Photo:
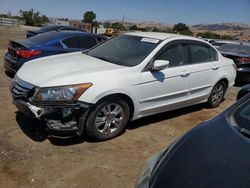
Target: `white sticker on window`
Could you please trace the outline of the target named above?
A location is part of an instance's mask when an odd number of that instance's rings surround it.
[[[144,42],[154,43],[155,44],[159,42],[159,40],[150,38],[142,38],[141,41]]]

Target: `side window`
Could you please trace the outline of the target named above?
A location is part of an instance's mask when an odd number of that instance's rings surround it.
[[[185,64],[185,46],[183,44],[179,43],[180,44],[174,44],[168,47],[161,52],[160,53],[157,57],[156,60],[168,60],[169,62],[169,67],[173,67],[180,66]]]
[[[75,40],[73,39],[76,37],[70,37],[65,39],[61,42],[69,48],[76,48]]]
[[[218,59],[218,55],[216,51],[212,48],[210,46],[209,50],[210,48],[210,60],[213,61],[217,61]]]
[[[211,61],[210,54],[210,48],[202,45],[196,44],[198,45],[194,44],[190,44],[192,45],[188,45],[190,46],[191,58],[191,62],[194,63],[198,63],[207,62]]]
[[[95,37],[87,36],[78,36],[76,37],[75,38],[76,48],[80,48],[87,49],[91,48],[97,44],[97,43],[94,38]]]

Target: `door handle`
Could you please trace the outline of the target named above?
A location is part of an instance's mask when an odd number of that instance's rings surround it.
[[[182,77],[186,77],[190,75],[191,74],[187,72],[183,72],[181,75]]]
[[[218,70],[219,68],[220,67],[216,66],[211,69],[213,70]]]

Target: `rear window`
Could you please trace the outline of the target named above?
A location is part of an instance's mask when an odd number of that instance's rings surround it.
[[[217,50],[221,51],[234,53],[239,54],[250,55],[250,45],[233,44],[232,44],[227,44],[222,46]]]
[[[57,37],[58,37],[58,33],[56,32],[48,32],[46,33],[41,34],[37,35],[36,35],[27,39],[29,41],[35,43],[46,44]]]
[[[90,36],[73,36],[75,37],[71,37],[63,40],[62,43],[66,45],[69,48],[75,48],[88,49],[96,45],[97,43],[94,37]]]

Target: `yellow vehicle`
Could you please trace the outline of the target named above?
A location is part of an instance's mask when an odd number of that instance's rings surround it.
[[[107,28],[104,34],[105,35],[109,37],[113,37],[118,35],[120,33],[118,31],[112,28]]]

